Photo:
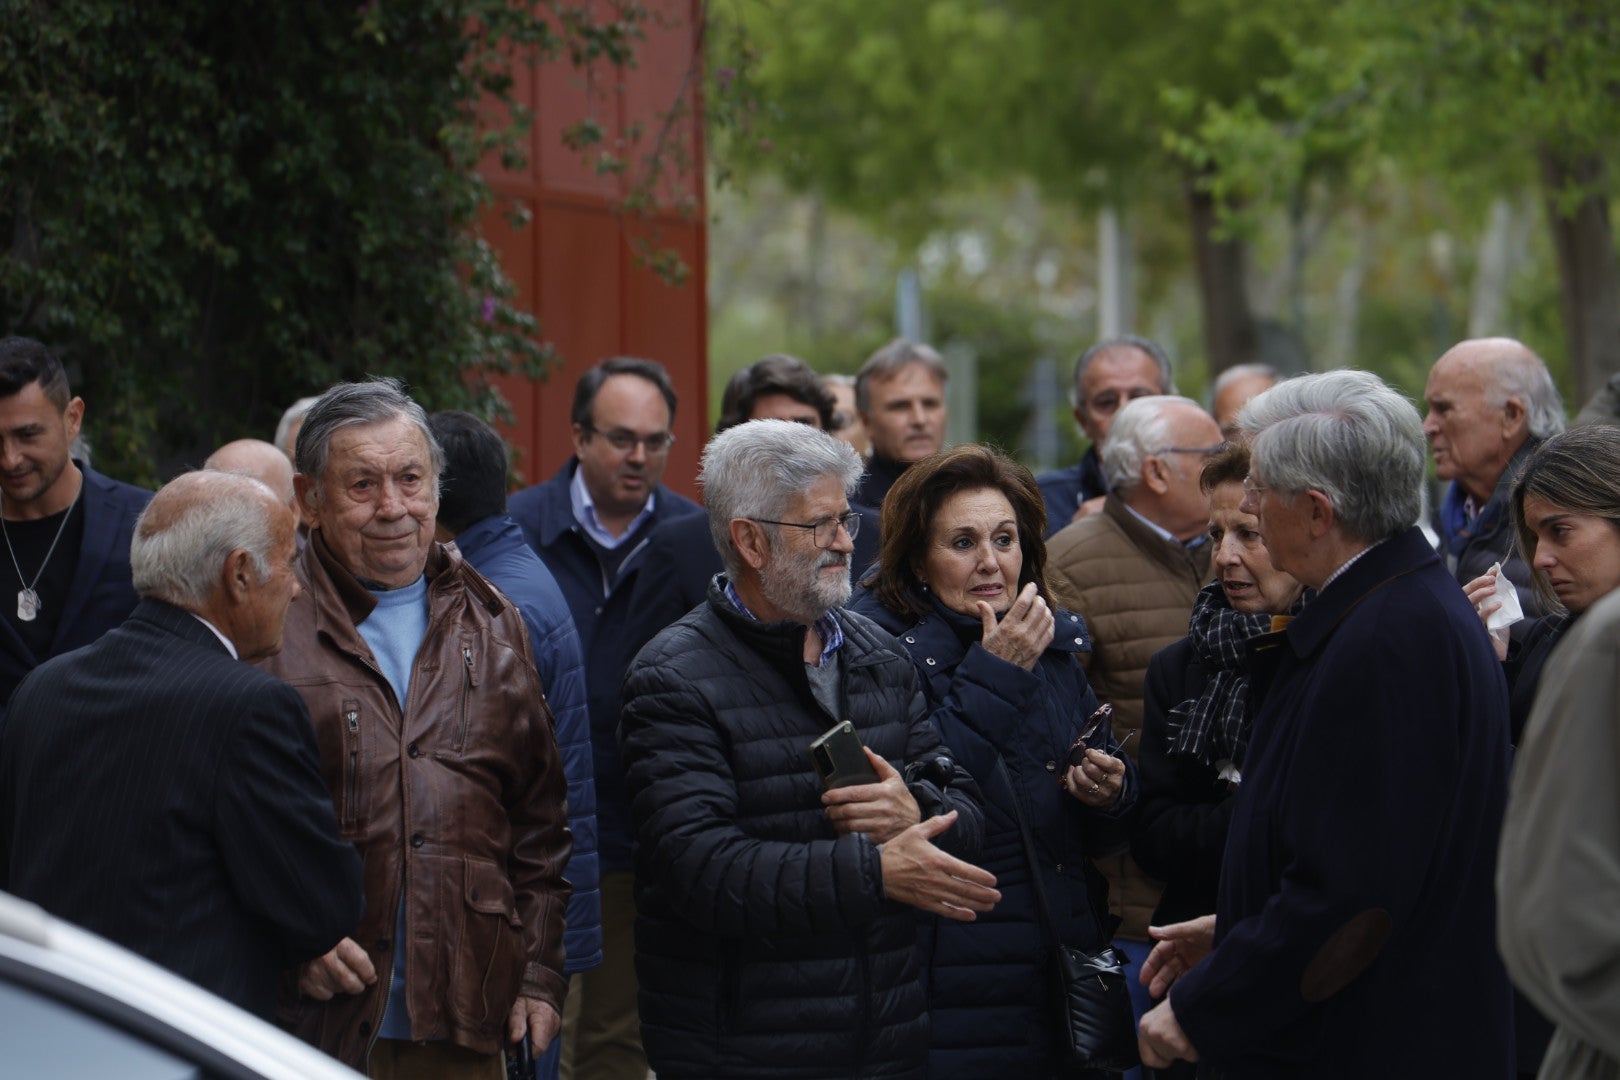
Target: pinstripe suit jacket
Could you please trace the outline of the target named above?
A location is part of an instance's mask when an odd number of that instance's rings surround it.
[[[262,1016],[272,1015],[282,969],[325,952],[354,927],[361,912],[360,862],[351,845],[340,842],[330,796],[321,777],[310,719],[300,696],[279,679],[233,658],[205,625],[180,608],[146,598],[123,624],[89,646],[49,660],[22,681],[0,730],[0,886],[109,938]]]

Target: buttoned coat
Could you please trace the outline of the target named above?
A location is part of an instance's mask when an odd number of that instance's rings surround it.
[[[1494,864],[1509,762],[1507,694],[1500,667],[1480,621],[1420,531],[1411,529],[1367,550],[1281,631],[1250,639],[1251,692],[1258,707],[1221,869],[1215,951],[1172,986],[1169,1001],[1205,1068],[1229,1078],[1282,1077],[1357,1080],[1366,1078],[1511,1077],[1514,1069],[1510,992],[1495,946]]]
[[[1105,881],[1088,860],[1123,849],[1139,788],[1129,763],[1119,803],[1110,813],[1091,810],[1061,789],[1068,751],[1099,704],[1078,661],[1090,644],[1084,621],[1074,611],[1055,610],[1056,637],[1031,671],[993,655],[980,644],[982,622],[932,604],[934,611],[918,620],[887,611],[872,592],[861,589],[853,606],[899,638],[916,664],[929,701],[930,716],[955,759],[972,774],[984,796],[986,825],[978,863],[995,875],[1001,898],[993,910],[966,924],[922,913],[919,946],[925,967],[931,1030],[929,1072],[930,1080],[975,1080],[989,1076],[1052,1077],[1067,1075],[1058,1063],[1058,1033],[1047,970],[1051,943],[1039,917],[1032,876],[1019,829],[1019,813],[1026,821],[1040,866],[1040,881],[1061,943],[1094,951],[1112,939],[1113,921],[1107,910]],[[1112,733],[1102,732],[1090,740],[1100,749],[1113,749]]]

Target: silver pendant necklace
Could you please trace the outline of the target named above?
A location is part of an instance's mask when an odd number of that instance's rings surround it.
[[[44,572],[65,530],[66,525],[82,493],[83,484],[67,510],[39,569],[31,582],[25,582],[6,528],[4,518],[0,515],[0,533],[4,538],[19,581],[24,587],[17,593],[17,618],[25,622],[31,622],[36,619],[41,608],[41,601],[35,588]]]

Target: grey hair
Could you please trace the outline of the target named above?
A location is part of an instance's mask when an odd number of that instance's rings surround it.
[[[1545,364],[1536,353],[1520,343],[1514,342],[1517,347],[1489,351],[1483,359],[1490,369],[1485,383],[1487,399],[1494,408],[1503,408],[1511,397],[1517,397],[1525,404],[1528,433],[1534,439],[1543,440],[1566,430],[1565,412],[1561,397]]]
[[[1222,371],[1217,377],[1211,389],[1211,401],[1230,383],[1242,378],[1255,377],[1267,378],[1275,381],[1281,381],[1282,377],[1278,369],[1268,364],[1260,363],[1247,363],[1233,366]]]
[[[739,518],[781,520],[791,502],[825,477],[835,477],[842,483],[846,497],[855,490],[864,468],[859,455],[846,443],[826,433],[799,423],[775,419],[747,421],[715,436],[704,449],[698,478],[708,513],[711,536],[731,577],[742,571],[741,558],[730,538],[729,521]],[[766,526],[774,538],[779,530],[774,526]]]
[[[869,413],[871,408],[869,388],[872,380],[890,378],[903,368],[913,364],[920,364],[943,385],[948,381],[949,373],[939,353],[930,346],[903,338],[896,338],[872,354],[863,364],[855,377],[856,410],[864,415]]]
[[[290,458],[293,456],[293,448],[289,443],[289,436],[294,425],[305,418],[312,407],[319,400],[319,396],[310,396],[299,399],[284,412],[278,424],[272,441],[274,445]]]
[[[1145,459],[1171,445],[1170,422],[1167,412],[1171,405],[1184,405],[1201,410],[1197,402],[1177,395],[1156,395],[1130,400],[1115,415],[1108,437],[1100,452],[1100,463],[1111,489],[1122,492],[1140,484],[1142,464]]]
[[[432,484],[435,490],[446,466],[443,451],[433,434],[424,411],[404,390],[403,383],[394,378],[377,377],[364,382],[336,384],[319,397],[308,413],[298,436],[295,463],[299,472],[311,480],[312,498],[318,501],[333,436],[343,427],[404,419],[417,428],[428,449]]]
[[[1413,404],[1374,375],[1365,371],[1340,370],[1288,379],[1249,401],[1238,416],[1238,427],[1252,435],[1253,474],[1264,484],[1287,496],[1317,489],[1333,505],[1341,531],[1351,539],[1376,542],[1398,535],[1420,518],[1427,453],[1421,418]]]
[[[1132,334],[1125,334],[1102,340],[1085,350],[1076,361],[1069,391],[1071,404],[1075,409],[1082,406],[1080,387],[1084,377],[1093,363],[1106,353],[1131,349],[1140,351],[1149,356],[1159,369],[1161,395],[1173,395],[1178,392],[1174,382],[1171,359],[1161,345],[1148,338]]]
[[[272,571],[270,559],[275,537],[273,513],[286,513],[285,504],[261,481],[238,473],[199,471],[180,475],[155,496],[135,523],[130,550],[132,580],[136,593],[190,609],[203,608],[219,582],[225,558],[238,549],[248,552],[257,583],[267,581]],[[184,488],[200,488],[196,496],[181,494]],[[170,503],[183,500],[178,510],[170,510]]]

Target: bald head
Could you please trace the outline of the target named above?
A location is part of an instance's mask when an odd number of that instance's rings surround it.
[[[241,439],[226,444],[214,452],[204,464],[204,470],[239,474],[257,479],[290,506],[295,505],[292,465],[286,456],[273,444],[258,439]]]
[[[181,475],[159,490],[136,523],[130,551],[132,580],[139,595],[175,605],[203,618],[232,643],[240,659],[249,661],[274,654],[280,648],[287,607],[299,590],[292,564],[296,553],[294,514],[266,485],[250,477],[226,472],[200,471]]]
[[[1238,436],[1237,417],[1249,400],[1275,385],[1280,379],[1279,373],[1267,364],[1246,364],[1232,367],[1222,372],[1215,382],[1212,412],[1224,438],[1235,442]]]
[[[1510,338],[1484,338],[1464,341],[1445,352],[1432,367],[1424,394],[1428,407],[1424,425],[1439,479],[1456,481],[1469,495],[1482,502],[1488,499],[1517,451],[1530,439],[1544,439],[1565,429],[1562,401],[1542,360],[1522,343]]]
[[[218,582],[225,559],[233,550],[247,550],[263,576],[268,576],[271,551],[283,530],[291,528],[291,512],[266,485],[248,476],[224,472],[200,471],[183,474],[160,488],[136,523],[131,548],[132,579],[137,592],[193,610],[203,606]]]

